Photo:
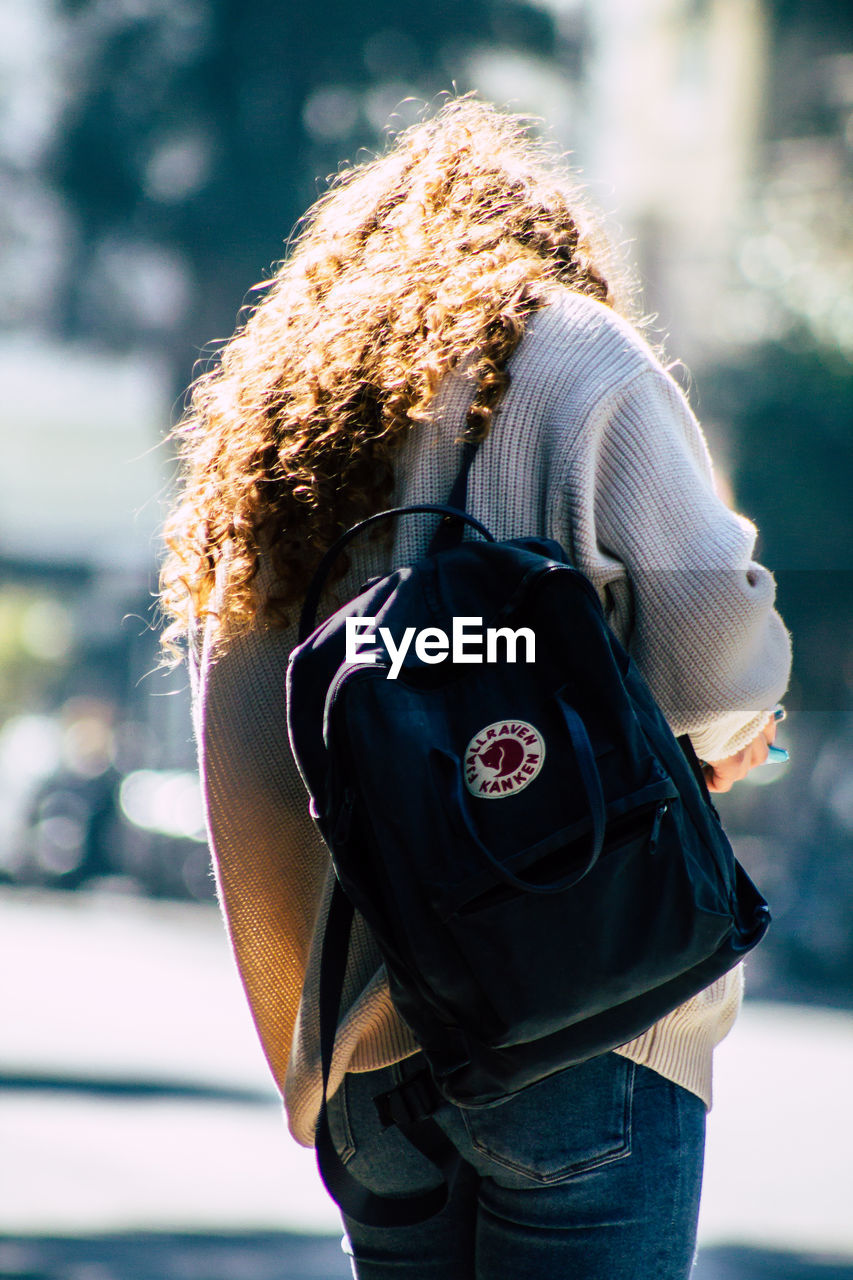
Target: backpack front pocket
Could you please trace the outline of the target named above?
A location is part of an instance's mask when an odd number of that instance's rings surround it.
[[[692,956],[700,932],[712,951],[731,926],[729,917],[715,911],[695,912],[693,891],[684,862],[667,848],[658,850],[654,837],[661,820],[661,805],[620,824],[590,872],[562,893],[544,894],[515,890],[498,879],[447,914],[444,922],[482,994],[485,1027],[491,1013],[490,1043],[495,1047],[532,1041],[618,1005],[672,977],[673,953]],[[561,871],[549,853],[547,867],[527,866],[526,879]],[[570,864],[578,858],[567,848],[563,855]],[[656,937],[665,937],[666,948],[657,948]]]

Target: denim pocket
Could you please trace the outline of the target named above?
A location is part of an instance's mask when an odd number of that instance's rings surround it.
[[[464,1125],[475,1156],[473,1161],[483,1175],[495,1171],[484,1166],[484,1161],[536,1183],[547,1186],[631,1155],[631,1125],[635,1064],[615,1054],[605,1054],[531,1086],[498,1107],[463,1112]]]
[[[422,1059],[413,1057],[404,1062],[371,1072],[347,1074],[341,1086],[327,1103],[329,1127],[334,1145],[343,1162],[354,1176],[368,1189],[380,1195],[414,1194],[440,1184],[442,1178],[437,1168],[393,1125],[386,1127],[381,1123],[374,1099],[409,1078],[422,1063]]]

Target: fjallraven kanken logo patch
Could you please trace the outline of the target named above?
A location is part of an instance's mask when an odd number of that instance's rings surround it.
[[[542,736],[531,724],[521,721],[508,720],[494,722],[481,730],[467,745],[464,760],[465,782],[469,793],[482,798],[500,798],[517,793],[533,781],[540,771],[544,762],[545,746]]]

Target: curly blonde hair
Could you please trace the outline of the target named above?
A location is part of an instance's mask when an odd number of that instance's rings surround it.
[[[176,506],[164,529],[168,550],[161,576],[161,606],[169,623],[164,638],[167,648],[184,636],[191,619],[209,614],[218,570],[217,612],[232,625],[251,625],[259,615],[273,626],[287,623],[289,607],[303,595],[315,564],[342,529],[387,504],[393,488],[395,455],[405,434],[427,420],[437,387],[448,372],[461,368],[475,386],[466,431],[482,439],[508,381],[507,362],[521,338],[527,320],[556,282],[614,306],[613,289],[605,275],[606,247],[580,217],[578,196],[546,147],[531,138],[525,123],[469,96],[448,102],[435,115],[400,134],[385,155],[340,173],[308,214],[290,255],[263,288],[262,298],[224,347],[215,366],[196,380],[187,412],[176,430],[182,479]],[[261,555],[268,552],[275,586],[261,601],[255,583]]]

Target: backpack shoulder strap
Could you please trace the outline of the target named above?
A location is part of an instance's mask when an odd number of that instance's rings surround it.
[[[467,488],[469,471],[481,442],[467,439],[463,445],[460,467],[453,484],[446,506],[458,512],[467,514]],[[428,554],[433,555],[445,550],[451,549],[458,544],[462,537],[463,527],[459,521],[445,518],[439,524],[428,547]]]
[[[376,1100],[384,1125],[396,1124],[407,1139],[439,1169],[444,1179],[439,1185],[420,1194],[389,1198],[371,1192],[352,1176],[336,1150],[329,1127],[326,1100],[347,962],[354,907],[336,880],[326,922],[320,968],[319,1001],[322,1078],[322,1098],[315,1139],[318,1165],[324,1185],[345,1214],[366,1226],[408,1226],[431,1218],[445,1206],[462,1159],[432,1115],[441,1098],[428,1071],[423,1071],[417,1077]],[[444,516],[427,548],[430,555],[454,548],[461,540],[466,522],[490,542],[495,540],[486,528],[466,512],[468,475],[479,442],[465,441],[459,470],[446,504],[419,504],[383,512],[367,518],[343,534],[324,555],[307,592],[300,620],[299,641],[304,640],[311,631],[322,590],[334,559],[348,542],[368,525],[383,518],[418,512],[434,512]]]

